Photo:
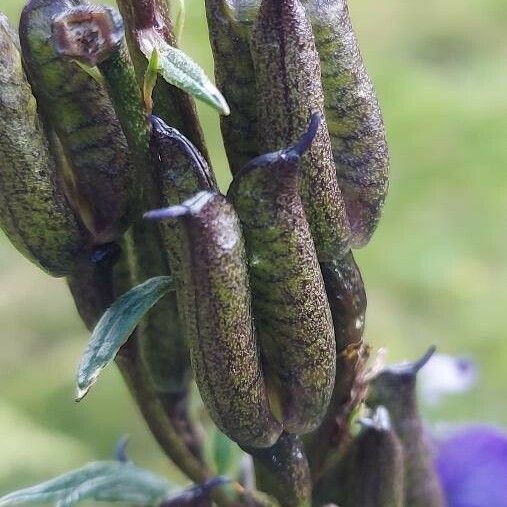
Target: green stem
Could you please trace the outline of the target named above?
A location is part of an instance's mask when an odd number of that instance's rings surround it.
[[[98,65],[106,81],[109,93],[129,146],[130,151],[134,158],[137,168],[138,176],[144,176],[143,172],[151,170],[151,163],[149,149],[150,130],[141,90],[138,86],[134,69],[124,39],[119,46],[112,52],[111,56]]]

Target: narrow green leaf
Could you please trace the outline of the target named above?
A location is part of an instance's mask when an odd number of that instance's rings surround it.
[[[90,463],[81,468],[58,477],[54,479],[32,487],[17,491],[0,498],[0,507],[27,504],[55,503],[59,507],[70,507],[84,500],[116,502],[125,502],[133,504],[146,506],[159,504],[161,500],[177,492],[174,485],[162,477],[155,475],[148,471],[139,468],[130,463],[112,462],[105,462]]]
[[[113,304],[104,314],[96,326],[86,349],[82,357],[77,376],[77,394],[76,401],[80,401],[84,397],[95,382],[102,370],[112,362],[120,348],[128,339],[142,318],[166,293],[172,289],[172,282],[170,277],[162,276],[150,279],[128,291],[119,298]]]
[[[0,507],[23,504],[55,502],[68,495],[75,485],[95,478],[108,472],[113,467],[121,465],[117,462],[92,462],[79,469],[72,471],[40,484],[13,492],[0,498]]]
[[[166,81],[217,109],[221,114],[228,115],[230,111],[229,107],[224,97],[206,75],[200,66],[182,51],[170,45],[159,35],[154,30],[146,29],[138,32],[138,41],[141,51],[149,60],[154,50],[157,50],[159,55],[159,73]]]
[[[157,81],[159,64],[159,59],[158,52],[155,48],[151,54],[148,65],[146,69],[144,77],[143,92],[144,101],[146,109],[150,115],[153,109],[153,104],[152,93]]]
[[[71,507],[85,500],[112,502],[122,502],[135,505],[146,506],[153,506],[157,505],[174,491],[174,486],[165,479],[131,465],[124,464],[107,475],[97,477],[80,484],[58,502],[58,507]]]
[[[92,67],[81,62],[77,60],[73,60],[77,65],[91,77],[99,84],[102,86],[105,86],[105,80],[99,69],[95,66]]]

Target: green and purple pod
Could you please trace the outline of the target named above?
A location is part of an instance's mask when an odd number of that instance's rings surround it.
[[[254,66],[250,50],[250,40],[252,29],[261,0],[205,0],[211,46],[213,51],[216,83],[230,106],[231,114],[220,118],[223,140],[231,171],[235,174],[252,159],[260,154],[257,126],[257,98]]]
[[[258,129],[262,152],[271,152],[289,145],[297,135],[305,129],[310,115],[320,112],[322,119],[315,140],[301,161],[302,180],[301,187],[302,198],[320,262],[344,256],[350,248],[350,228],[342,195],[338,184],[329,135],[324,115],[324,96],[322,88],[320,62],[311,28],[300,0],[263,0],[253,30],[251,45],[257,83]]]
[[[443,507],[445,503],[441,485],[434,467],[431,443],[420,414],[417,403],[416,386],[417,374],[432,356],[435,349],[433,348],[419,360],[413,363],[406,363],[389,367],[380,372],[371,382],[367,403],[371,406],[384,405],[389,412],[393,426],[403,446],[405,475],[405,504],[414,507]]]
[[[365,67],[351,22],[346,0],[302,0],[308,18],[311,23],[320,60],[325,103],[325,110],[339,185],[346,205],[347,214],[352,232],[351,243],[354,248],[362,247],[369,241],[379,221],[388,188],[389,158],[382,115],[372,83]]]
[[[275,443],[281,432],[281,426],[271,413],[252,317],[251,301],[245,251],[238,217],[232,207],[223,196],[214,192],[201,192],[180,205],[147,213],[145,217],[154,219],[177,218],[183,224],[185,232],[184,245],[186,258],[184,280],[192,290],[195,312],[186,318],[187,333],[194,376],[202,398],[213,420],[224,433],[241,445],[255,447],[269,447]]]
[[[128,226],[137,200],[126,140],[105,88],[74,62],[66,61],[58,56],[52,32],[52,19],[68,10],[83,3],[77,0],[30,0],[22,11],[20,23],[20,38],[24,65],[31,85],[44,118],[57,134],[66,157],[67,171],[66,177],[74,190],[71,199],[79,209],[83,221],[93,236],[96,243],[105,243],[117,239]]]
[[[187,387],[190,373],[188,347],[186,343],[185,316],[192,308],[191,291],[184,281],[184,266],[186,259],[183,246],[185,235],[183,223],[171,220],[158,223],[144,222],[135,227],[135,243],[132,249],[132,257],[136,259],[134,270],[138,281],[142,281],[157,274],[171,274],[177,287],[177,291],[166,296],[141,323],[141,328],[145,328],[141,347],[142,355],[151,367],[155,383],[160,392],[177,392]],[[150,149],[158,193],[155,202],[160,206],[172,206],[180,203],[202,190],[215,190],[217,185],[205,159],[188,139],[175,129],[169,126],[161,119],[153,115],[150,119],[151,128]]]
[[[404,502],[404,470],[403,447],[392,426],[388,411],[380,405],[368,418],[361,419],[360,423],[362,427],[360,431],[336,465],[329,469],[323,479],[315,486],[314,499],[318,505],[327,501],[332,501],[344,507],[401,507],[412,505]]]
[[[326,415],[321,425],[308,438],[306,442],[308,454],[314,474],[318,475],[327,458],[341,446],[349,431],[349,417],[364,396],[363,373],[369,354],[369,348],[363,339],[367,301],[366,294],[360,271],[351,252],[342,258],[320,264],[333,321],[336,342],[337,372],[332,398]]]
[[[298,163],[309,148],[320,126],[320,115],[313,116],[309,129],[297,144],[287,149],[255,158],[237,174],[231,186],[229,194],[240,220],[248,256],[255,322],[264,360],[266,376],[271,385],[273,405],[280,404],[282,424],[286,432],[298,434],[308,433],[317,427],[326,413],[335,380],[336,348],[331,314],[313,240],[299,193],[300,172]]]
[[[74,271],[80,259],[87,256],[89,238],[65,195],[63,182],[37,111],[37,105],[23,71],[17,38],[4,16],[0,14],[0,225],[15,247],[30,260],[53,276],[66,276]]]

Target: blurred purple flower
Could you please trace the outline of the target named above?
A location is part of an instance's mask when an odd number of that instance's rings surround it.
[[[448,507],[507,507],[507,435],[496,429],[485,426],[474,426],[461,431],[442,443],[439,449],[436,462],[436,466],[448,501]]]

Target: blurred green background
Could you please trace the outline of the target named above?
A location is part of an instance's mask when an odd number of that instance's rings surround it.
[[[505,0],[408,2],[404,0],[350,0],[350,9],[366,61],[376,86],[384,113],[392,157],[391,188],[382,223],[369,247],[357,253],[369,294],[367,337],[374,345],[389,348],[389,361],[415,357],[435,343],[441,352],[468,355],[476,360],[481,371],[478,385],[464,396],[451,398],[427,416],[434,421],[481,421],[507,426],[507,336],[505,330],[507,303],[507,45],[506,41],[507,7]],[[91,395],[79,407],[73,403],[73,374],[87,337],[62,280],[52,280],[34,268],[2,237],[0,241],[0,336],[2,351],[0,358],[0,492],[44,478],[93,458],[109,458],[117,438],[126,432],[131,435],[130,454],[141,465],[164,471],[165,462],[153,443],[114,368],[107,372]],[[203,0],[187,0],[188,15],[183,46],[212,75],[211,59],[203,12]],[[199,108],[221,183],[225,186],[228,179],[215,113],[205,106]],[[0,9],[17,22],[22,0],[1,0]]]

